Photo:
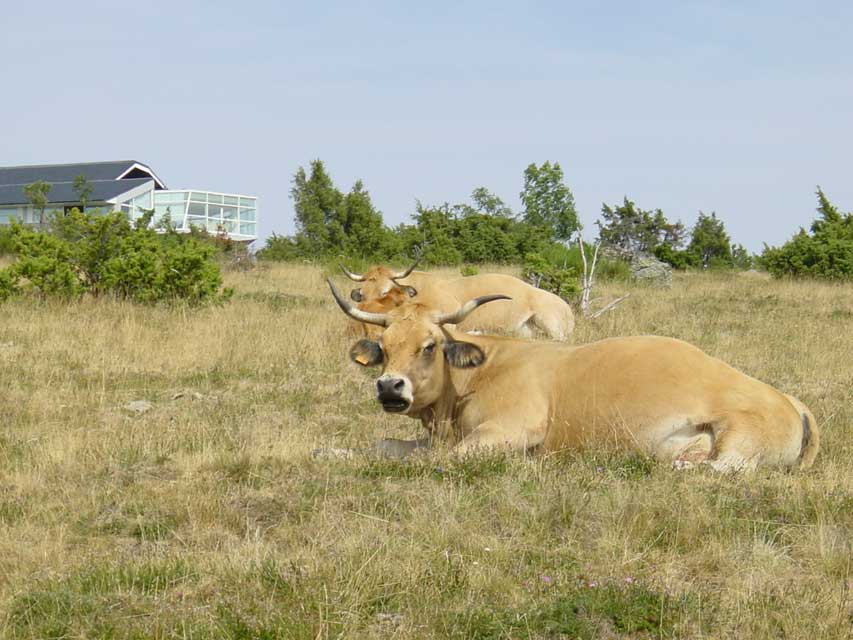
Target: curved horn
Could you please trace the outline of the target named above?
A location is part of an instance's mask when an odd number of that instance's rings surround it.
[[[397,279],[401,279],[406,277],[417,267],[421,260],[421,256],[418,255],[415,261],[408,269],[403,272],[397,273],[391,276],[391,279],[396,281]]]
[[[458,324],[463,320],[472,312],[481,305],[496,300],[511,300],[512,298],[508,296],[500,294],[494,294],[478,297],[470,300],[453,313],[439,314],[436,318],[435,322],[439,325],[448,324]]]
[[[344,274],[353,281],[362,282],[365,280],[365,276],[351,272],[342,264],[339,265]]]
[[[388,318],[386,314],[368,312],[360,310],[342,296],[328,277],[326,280],[330,287],[333,296],[340,307],[347,315],[356,320],[362,322],[387,327],[389,323]]]

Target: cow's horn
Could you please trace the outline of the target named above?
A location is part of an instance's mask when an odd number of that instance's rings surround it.
[[[349,278],[354,281],[363,282],[366,278],[362,275],[350,272],[343,264],[339,265],[344,274]]]
[[[460,308],[456,311],[452,313],[441,314],[436,317],[436,324],[440,325],[447,324],[457,324],[461,322],[472,312],[481,305],[496,300],[512,300],[509,296],[497,294],[481,296],[468,301]]]
[[[401,279],[407,277],[418,265],[421,259],[421,256],[417,256],[415,262],[406,270],[402,272],[397,273],[391,276],[391,279],[396,281],[397,279]]]
[[[347,315],[356,320],[362,322],[387,327],[388,325],[388,316],[385,314],[368,312],[361,310],[344,298],[340,294],[330,279],[326,278],[329,285],[333,296],[340,307]]]

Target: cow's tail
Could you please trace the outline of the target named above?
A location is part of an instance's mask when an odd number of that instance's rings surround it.
[[[801,447],[798,459],[798,465],[800,469],[807,469],[811,467],[817,455],[820,443],[820,433],[813,415],[807,407],[795,397],[785,394],[797,410],[801,417],[802,432]]]

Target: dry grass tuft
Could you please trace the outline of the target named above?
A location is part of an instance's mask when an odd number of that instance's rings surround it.
[[[749,477],[722,477],[703,472],[680,474],[636,455],[597,453],[529,458],[492,454],[458,462],[439,452],[411,461],[314,461],[308,453],[316,446],[360,446],[375,438],[416,436],[415,422],[382,414],[371,400],[371,376],[347,363],[346,321],[333,305],[317,268],[292,264],[228,275],[237,297],[225,306],[196,311],[140,307],[100,300],[68,305],[15,301],[3,305],[0,350],[0,631],[9,638],[252,638],[383,637],[530,638],[563,637],[850,638],[853,630],[853,290],[848,286],[770,281],[737,275],[679,276],[671,290],[633,289],[631,298],[596,321],[579,321],[574,341],[648,332],[681,337],[800,398],[812,408],[823,430],[823,448],[814,469],[801,475],[765,471]],[[141,398],[154,404],[148,412],[131,412],[125,405]],[[609,298],[625,291],[625,285],[610,285],[598,293]]]

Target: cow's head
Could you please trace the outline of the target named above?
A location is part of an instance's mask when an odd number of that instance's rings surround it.
[[[355,302],[373,302],[385,298],[395,293],[401,298],[410,298],[417,295],[417,290],[413,287],[396,282],[410,275],[420,261],[419,257],[409,268],[401,272],[397,272],[383,266],[373,266],[364,275],[351,272],[344,266],[340,265],[344,274],[352,280],[362,283],[360,287],[353,288],[350,295]]]
[[[350,359],[363,366],[382,366],[382,373],[376,380],[377,398],[387,412],[416,414],[438,401],[446,391],[447,367],[466,368],[477,367],[485,362],[486,356],[482,349],[473,343],[456,340],[443,328],[443,324],[457,324],[479,306],[491,301],[510,298],[503,295],[491,295],[479,297],[467,302],[455,312],[442,314],[417,303],[411,303],[397,307],[386,313],[363,311],[342,297],[329,279],[329,285],[338,304],[345,313],[355,320],[385,329],[377,340],[361,339],[350,350]]]

